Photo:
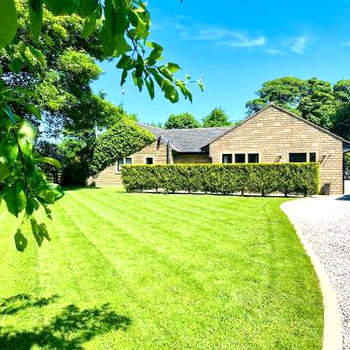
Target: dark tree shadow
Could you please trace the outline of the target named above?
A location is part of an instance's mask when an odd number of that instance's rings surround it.
[[[33,298],[27,294],[20,294],[4,299],[0,299],[0,315],[10,315],[29,308],[34,307],[43,307],[48,305],[54,302],[59,298],[58,295],[54,295],[48,298],[42,297],[44,298]]]
[[[101,307],[81,310],[76,305],[69,305],[64,308],[61,313],[52,318],[46,325],[42,325],[34,328],[29,331],[18,331],[12,327],[0,327],[0,349],[23,350],[29,350],[35,345],[47,349],[67,349],[72,350],[83,349],[83,344],[94,337],[115,330],[126,330],[131,323],[130,318],[116,314],[111,308],[109,304],[104,304]],[[19,304],[19,300],[23,300],[25,305],[33,305],[29,306],[18,307],[12,314],[30,307],[42,307],[48,305],[47,300],[54,301],[57,296],[52,297],[43,302],[39,299],[31,300],[30,296],[26,295],[24,296],[15,296],[7,299],[3,304],[12,304],[14,299]]]

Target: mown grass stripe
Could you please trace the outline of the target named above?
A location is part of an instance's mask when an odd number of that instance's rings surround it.
[[[184,259],[181,261],[181,265],[186,266],[186,260],[193,260],[195,255],[194,248],[200,253],[200,257],[203,257],[203,251],[207,252],[203,260],[204,268],[208,262],[207,257],[212,256],[221,257],[221,261],[225,262],[225,255],[229,258],[232,254],[232,247],[226,249],[220,252],[218,246],[212,245],[213,251],[210,251],[209,238],[204,238],[203,243],[199,246],[194,246],[190,240],[186,242],[186,246],[181,249],[181,254]],[[162,246],[169,251],[169,249],[175,250],[173,249],[179,250],[178,242],[183,242],[183,235],[181,235],[184,229],[176,230],[173,227],[171,230],[167,230],[168,234],[160,240],[160,237],[164,230],[158,230],[154,232],[154,235],[146,235],[150,237],[146,242],[143,238],[144,234],[138,234],[138,240],[143,242],[149,247],[153,245],[154,246],[153,251],[156,249],[158,253],[164,253],[164,249],[160,251],[159,247]],[[133,216],[131,213],[130,218],[134,220],[129,221],[120,220],[125,223],[124,224],[125,229],[128,230],[130,224],[136,225],[140,222],[144,223],[139,231],[140,233],[144,231],[150,224],[146,217],[140,216]],[[110,215],[113,215],[113,210],[107,207],[103,207],[103,213],[99,214],[106,220],[106,213],[110,211]],[[197,223],[183,221],[181,224],[188,227],[192,225],[198,227]],[[89,201],[81,201],[80,204],[84,206]],[[166,219],[167,217],[165,212],[162,217]],[[190,254],[186,254],[186,250],[190,250]],[[173,256],[172,261],[175,262],[176,260]],[[195,269],[198,269],[198,264],[196,264]],[[175,241],[174,237],[174,233],[177,238]],[[192,238],[199,240],[196,236]],[[158,241],[158,245],[154,243]],[[99,212],[94,209],[97,213]]]
[[[147,194],[146,197],[143,201],[137,202],[137,212],[141,214],[146,214],[142,218],[142,222],[161,228],[164,222],[167,223],[170,219],[174,224],[174,228],[171,228],[172,232],[171,237],[167,237],[167,239],[171,239],[173,235],[181,237],[183,239],[185,234],[188,239],[196,238],[196,242],[203,241],[206,247],[211,240],[216,245],[226,243],[233,243],[234,235],[227,229],[234,231],[236,222],[239,222],[239,218],[226,220],[222,221],[213,215],[207,217],[204,215],[196,215],[192,212],[191,207],[184,205],[179,206],[179,208],[173,206],[172,211],[164,210],[168,206],[164,204],[160,207],[163,209],[150,209],[154,203],[147,204],[148,202]],[[98,201],[105,205],[109,209],[118,210],[118,215],[122,212],[129,218],[132,213],[120,209],[122,203],[116,203],[107,199],[107,200],[100,199],[103,196],[98,196]],[[197,237],[193,237],[192,230],[180,230],[179,226],[186,228],[190,227],[194,220],[196,222],[196,226],[202,230],[202,232],[209,233],[204,236],[199,232],[195,231]],[[83,194],[90,199],[88,191]],[[253,229],[258,230],[256,226],[260,223],[255,223]],[[234,216],[232,209],[230,215]],[[213,225],[213,222],[216,218],[215,225]],[[180,216],[182,220],[178,220]],[[261,228],[263,228],[263,224],[261,224]],[[257,235],[257,239],[259,239],[259,235]]]
[[[86,223],[82,224],[82,222],[79,218],[80,209],[84,206],[81,202],[77,201],[74,207],[74,201],[71,203],[74,214],[74,216],[70,214],[67,210],[65,215],[69,216],[72,223],[79,231],[86,241],[96,249],[106,262],[106,264],[114,271],[114,275],[123,283],[118,286],[123,286],[122,294],[133,300],[140,309],[149,309],[152,313],[152,307],[148,306],[149,302],[148,298],[143,298],[143,293],[138,291],[133,284],[131,279],[129,283],[125,280],[125,276],[120,275],[117,270],[118,265],[113,264],[113,259],[111,259],[111,255],[105,253],[103,247],[100,243],[98,247],[94,242],[96,237],[89,237],[85,235],[80,227],[88,227],[95,230],[95,232],[101,232],[100,228],[93,224],[100,222],[106,229],[106,223],[101,221],[91,220],[85,219]],[[154,332],[154,337],[161,337],[161,332],[165,332],[167,338],[172,337],[176,340],[176,336],[169,333],[169,328],[165,328],[162,322],[157,320],[156,314],[153,310],[152,320],[147,322],[154,322],[157,326],[157,331]],[[96,240],[100,242],[106,242],[108,237],[101,237],[101,240]],[[132,245],[129,245],[130,241],[126,243],[125,249],[131,249]],[[96,212],[91,212],[92,216],[87,216],[96,219]],[[146,246],[140,246],[144,254],[146,253]],[[133,317],[136,318],[138,313],[134,307],[134,312]],[[86,208],[83,209],[83,216],[87,214]],[[108,240],[109,246],[113,244],[114,241]],[[133,243],[135,242],[130,235],[126,234],[129,239],[131,238]],[[106,230],[103,231],[103,236],[106,236]],[[155,252],[150,251],[150,255]],[[122,234],[126,232],[118,232]]]

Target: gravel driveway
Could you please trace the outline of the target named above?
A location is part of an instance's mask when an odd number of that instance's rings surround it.
[[[320,260],[327,272],[331,283],[336,292],[337,298],[341,313],[343,333],[343,349],[350,350],[350,195],[341,197],[323,197],[309,198],[287,202],[285,208],[292,221],[297,224],[306,239]]]

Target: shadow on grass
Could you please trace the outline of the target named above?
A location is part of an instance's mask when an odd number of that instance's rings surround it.
[[[54,295],[48,298],[33,298],[27,294],[20,294],[4,299],[0,299],[0,315],[9,315],[14,314],[25,309],[35,307],[43,307],[48,305],[54,302],[59,298],[58,295]]]
[[[109,304],[104,304],[101,307],[81,310],[76,306],[72,304],[67,306],[62,309],[61,313],[52,318],[47,324],[44,324],[27,331],[25,330],[18,331],[12,327],[0,327],[0,349],[29,350],[34,346],[47,349],[62,349],[71,350],[84,349],[83,344],[98,335],[106,333],[113,330],[125,330],[131,323],[130,318],[116,314],[111,308]],[[13,314],[28,308],[41,308],[56,300],[59,296],[55,296],[48,298],[34,299],[27,295],[18,295],[2,301],[0,315]]]

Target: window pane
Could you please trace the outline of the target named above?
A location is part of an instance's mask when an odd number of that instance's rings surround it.
[[[235,154],[235,163],[245,163],[245,154]]]
[[[132,158],[125,158],[125,164],[130,164],[128,165],[132,164]]]
[[[310,162],[316,162],[316,153],[311,153],[310,152],[309,157]]]
[[[118,158],[117,163],[117,171],[121,171],[121,168],[123,164],[123,158]]]
[[[150,164],[149,165],[153,164],[153,158],[151,157],[147,157],[146,160],[146,164]]]
[[[292,162],[306,162],[307,160],[307,158],[306,153],[290,153],[289,156],[289,161]]]
[[[222,163],[232,163],[232,154],[223,154],[222,157]]]
[[[248,154],[248,163],[259,163],[259,154],[255,154],[256,153],[252,154]]]

